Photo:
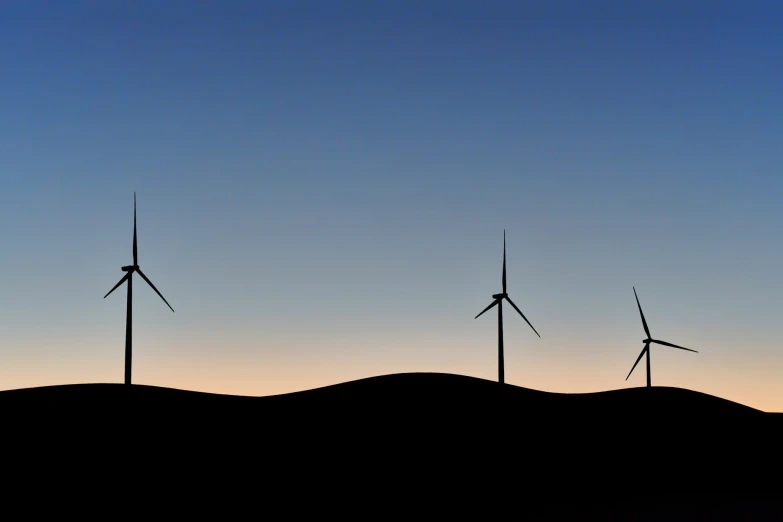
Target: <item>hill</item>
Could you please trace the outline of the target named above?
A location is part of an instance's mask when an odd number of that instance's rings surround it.
[[[686,389],[666,387],[641,387],[598,392],[566,394],[540,391],[468,376],[439,373],[399,373],[365,378],[298,392],[258,397],[216,394],[137,384],[130,386],[114,383],[59,385],[0,391],[0,400],[33,400],[56,401],[66,400],[97,401],[129,399],[158,402],[163,401],[176,401],[185,404],[219,404],[223,407],[241,406],[245,407],[300,406],[333,401],[368,402],[390,405],[405,405],[410,407],[433,402],[445,405],[472,404],[500,401],[518,403],[527,413],[566,414],[582,414],[588,410],[598,414],[615,414],[631,412],[700,415],[757,415],[765,412],[731,401]]]
[[[498,501],[514,512],[522,502],[527,519],[632,520],[694,520],[716,511],[742,518],[772,499],[781,486],[781,414],[767,413],[724,399],[689,390],[663,387],[635,388],[583,394],[549,393],[466,376],[432,373],[407,373],[372,377],[289,394],[252,397],[213,394],[143,385],[79,384],[1,391],[0,397],[6,428],[6,447],[29,454],[47,452],[52,459],[73,458],[69,469],[92,461],[124,464],[184,485],[196,480],[213,495],[222,490],[233,499],[243,487],[239,477],[261,475],[266,496],[276,491],[318,492],[331,498],[373,498],[378,505],[438,504],[438,511],[453,509],[468,498]],[[691,513],[678,519],[673,513]],[[651,511],[663,510],[657,519]]]

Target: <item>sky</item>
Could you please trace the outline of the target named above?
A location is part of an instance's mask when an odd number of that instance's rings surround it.
[[[139,277],[134,276],[133,383],[260,397],[397,372],[444,372],[498,380],[496,311],[474,318],[501,289],[503,230],[506,234],[508,293],[542,337],[504,305],[506,383],[552,392],[583,393],[646,385],[643,363],[625,380],[646,338],[632,292],[635,286],[653,337],[697,350],[697,354],[665,347],[652,350],[652,385],[687,388],[769,411],[783,411],[783,356],[779,318],[783,312],[782,176],[783,8],[779,2],[461,1],[115,1],[111,2],[10,0],[0,4],[0,329],[0,389],[92,382],[124,382],[125,286],[103,298],[132,262],[133,192],[137,194],[139,265],[175,309],[171,311]]]

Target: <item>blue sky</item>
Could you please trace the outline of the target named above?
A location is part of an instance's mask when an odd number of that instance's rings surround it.
[[[266,395],[396,371],[444,371],[497,379],[495,314],[472,319],[500,289],[503,228],[507,232],[509,293],[542,336],[541,340],[505,306],[506,382],[551,391],[596,391],[645,384],[640,370],[624,382],[644,337],[632,292],[635,285],[654,336],[700,351],[693,354],[662,348],[653,353],[653,384],[692,388],[767,409],[783,410],[782,360],[778,328],[781,311],[781,180],[783,8],[772,2],[389,2],[68,2],[15,2],[0,7],[0,156],[5,190],[1,207],[0,388],[123,380],[124,289],[102,299],[131,261],[133,191],[138,192],[139,264],[177,311],[174,315],[137,277],[134,286],[134,382],[218,392]]]

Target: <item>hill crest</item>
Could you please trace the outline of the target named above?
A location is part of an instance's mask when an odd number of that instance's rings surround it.
[[[764,413],[760,410],[718,397],[692,390],[670,387],[640,387],[582,393],[562,393],[541,391],[470,376],[442,373],[409,372],[373,376],[291,393],[263,396],[248,396],[220,394],[138,384],[129,387],[120,383],[94,383],[58,385],[0,391],[0,400],[105,400],[126,397],[145,399],[233,403],[254,403],[260,406],[285,403],[291,405],[334,400],[355,400],[381,402],[415,403],[435,401],[441,403],[466,403],[501,400],[522,403],[528,409],[555,411],[581,410],[585,408],[624,411],[626,406],[634,406],[633,410],[646,409],[655,406],[681,412]]]

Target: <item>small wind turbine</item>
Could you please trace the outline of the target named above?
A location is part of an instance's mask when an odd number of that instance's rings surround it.
[[[537,335],[541,337],[524,315],[508,296],[506,286],[506,258],[505,231],[504,229],[504,243],[503,260],[502,283],[503,290],[502,293],[492,295],[494,301],[475,317],[476,318],[497,305],[498,307],[498,360],[499,382],[504,384],[504,364],[503,341],[503,328],[502,305],[502,300],[505,298],[530,326]]]
[[[641,317],[642,323],[648,339],[643,340],[644,347],[628,375],[626,378],[626,382],[642,357],[646,354],[647,378],[647,387],[651,387],[651,376],[650,353],[650,343],[654,343],[684,350],[696,353],[699,353],[695,350],[686,348],[663,341],[652,339],[649,329],[644,316],[634,286],[634,292]]]
[[[126,323],[125,360],[125,384],[130,386],[131,382],[132,352],[132,275],[135,271],[143,278],[170,308],[174,313],[173,309],[154,285],[143,273],[138,265],[137,246],[136,219],[136,195],[134,191],[134,221],[133,244],[133,265],[123,266],[121,271],[128,272],[120,280],[104,297],[105,298],[127,280],[127,300]]]

